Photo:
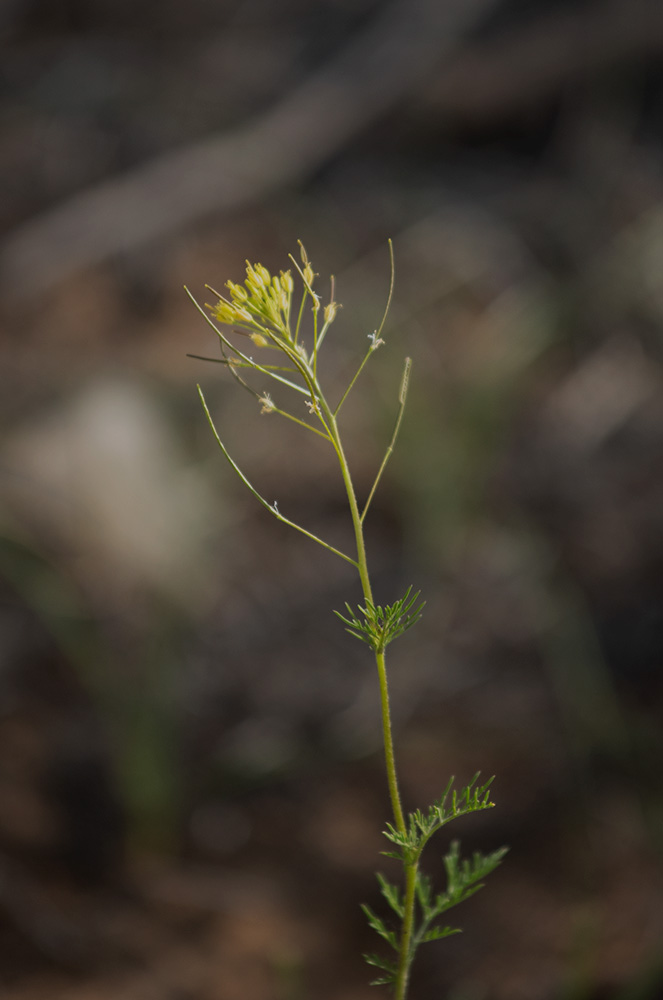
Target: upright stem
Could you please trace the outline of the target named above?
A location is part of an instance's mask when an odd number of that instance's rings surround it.
[[[342,444],[335,415],[330,409],[321,392],[318,397],[329,433],[338,458],[348,498],[355,536],[357,555],[357,566],[365,599],[373,603],[372,591],[368,569],[363,528],[363,518],[360,513],[349,468]],[[393,815],[397,830],[404,835],[408,832],[401,803],[394,751],[388,684],[384,649],[375,651],[380,693],[385,765]],[[418,859],[405,863],[405,883],[404,908],[395,987],[395,1000],[406,1000],[411,960],[411,943],[414,919]]]
[[[405,877],[406,881],[403,908],[403,918],[399,950],[397,974],[395,982],[394,996],[395,1000],[405,1000],[408,987],[411,958],[410,952],[414,918],[414,912],[417,876],[418,860],[405,864]]]
[[[348,498],[355,536],[357,555],[357,566],[365,599],[373,603],[372,589],[368,569],[362,519],[359,509],[348,463],[343,448],[336,419],[321,393],[320,402],[338,458]],[[380,691],[385,763],[392,807],[396,828],[402,833],[406,832],[405,821],[401,803],[395,761],[387,676],[384,649],[375,652]]]
[[[392,807],[396,827],[400,833],[406,834],[406,827],[400,797],[396,768],[391,722],[388,685],[384,651],[375,653],[380,689],[385,763]]]

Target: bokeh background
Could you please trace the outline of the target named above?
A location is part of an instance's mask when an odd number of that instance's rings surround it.
[[[7,0],[0,6],[0,293],[0,993],[8,1000],[362,1000],[376,996],[359,953],[375,947],[357,903],[381,904],[373,876],[389,809],[381,763],[377,692],[370,659],[330,612],[359,597],[351,569],[268,517],[226,466],[201,412],[194,385],[200,381],[229,446],[256,484],[283,512],[341,545],[350,537],[342,490],[330,457],[276,417],[264,416],[222,368],[185,355],[216,355],[215,339],[182,291],[242,279],[245,257],[280,270],[300,237],[324,283],[332,272],[343,308],[326,343],[330,396],[340,390],[382,316],[389,280],[388,238],[393,237],[398,278],[385,341],[346,406],[351,456],[360,491],[367,492],[394,420],[402,358],[414,358],[409,404],[398,447],[368,520],[377,599],[390,602],[413,583],[428,602],[422,624],[391,649],[393,704],[404,797],[411,809],[438,796],[450,775],[495,774],[496,809],[457,825],[466,850],[512,847],[489,886],[457,912],[464,934],[422,950],[412,1000],[648,1000],[663,996],[663,684],[663,9],[657,0]],[[440,877],[443,836],[429,854],[429,868]]]

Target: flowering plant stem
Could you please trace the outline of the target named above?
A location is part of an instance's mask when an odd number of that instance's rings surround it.
[[[388,681],[384,649],[375,649],[375,656],[380,694],[384,757],[390,798],[396,829],[404,836],[407,832],[401,801],[396,765],[392,728]],[[355,536],[357,553],[357,565],[364,598],[367,603],[373,604],[373,596],[366,556],[362,516],[360,515],[350,471],[343,449],[335,417],[329,411],[325,403],[325,413],[330,417],[331,431],[348,497]],[[414,909],[417,862],[411,862],[405,865],[406,884],[404,910],[399,950],[397,976],[394,985],[395,1000],[404,1000],[408,985],[410,942]],[[409,358],[406,362],[409,371]]]
[[[347,616],[336,612],[349,633],[369,645],[374,653],[379,685],[385,766],[393,819],[384,834],[395,850],[385,852],[403,865],[403,889],[391,885],[382,875],[378,875],[381,892],[401,923],[398,934],[367,906],[363,907],[370,925],[396,953],[393,960],[370,954],[364,958],[381,972],[373,983],[391,985],[396,1000],[406,1000],[411,965],[418,945],[454,934],[458,929],[433,923],[440,915],[481,888],[480,879],[499,864],[505,849],[486,856],[476,852],[471,860],[461,861],[455,842],[444,859],[447,872],[447,890],[434,896],[429,881],[420,871],[421,852],[433,833],[460,815],[491,807],[488,783],[477,787],[478,774],[459,794],[452,790],[452,778],[442,798],[423,813],[419,809],[405,817],[402,805],[396,766],[385,655],[386,646],[418,622],[423,606],[410,588],[393,605],[377,606],[374,601],[366,553],[363,522],[395,445],[405,408],[411,362],[406,358],[398,399],[399,404],[393,433],[361,512],[339,427],[339,412],[371,356],[383,342],[381,336],[393,292],[393,253],[390,241],[391,281],[386,308],[379,328],[369,336],[370,346],[334,409],[328,402],[319,378],[319,350],[339,308],[333,297],[333,281],[330,301],[323,311],[323,326],[319,326],[320,299],[314,288],[315,274],[301,243],[301,265],[290,257],[303,285],[294,333],[290,324],[295,286],[290,270],[273,277],[261,264],[247,265],[247,277],[243,285],[226,282],[231,297],[218,296],[218,304],[207,307],[211,316],[190,296],[219,339],[222,358],[211,359],[225,364],[235,379],[259,401],[262,413],[281,415],[329,442],[336,455],[347,496],[354,535],[354,555],[348,555],[285,516],[257,491],[230,455],[217,430],[200,386],[198,390],[211,428],[224,455],[245,486],[272,515],[356,568],[365,602],[354,610],[346,603]],[[314,424],[277,406],[267,392],[254,389],[238,372],[249,369],[301,395]],[[259,363],[239,348],[217,324],[231,328],[234,334],[247,337],[261,350],[277,350],[285,360],[279,365]],[[307,302],[312,310],[312,348],[307,352],[301,332]]]

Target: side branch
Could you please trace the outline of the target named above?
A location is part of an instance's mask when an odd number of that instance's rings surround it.
[[[185,291],[199,312],[214,331],[221,341],[230,351],[241,359],[247,366],[268,376],[307,396],[311,395],[309,389],[299,385],[279,375],[273,370],[273,366],[265,367],[256,362],[250,357],[246,355],[234,346],[217,327],[197,301],[188,288],[185,285]]]
[[[354,559],[337,549],[296,523],[281,514],[276,503],[271,504],[256,490],[230,455],[219,435],[212,418],[200,385],[197,386],[201,402],[211,428],[219,446],[228,462],[248,489],[267,510],[280,521],[298,531],[321,546],[357,568],[358,564]]]
[[[392,437],[372,486],[361,516],[361,522],[363,523],[376,490],[390,457],[393,452],[395,444],[400,428],[405,407],[410,374],[412,362],[410,358],[406,358],[399,394],[399,408]]]

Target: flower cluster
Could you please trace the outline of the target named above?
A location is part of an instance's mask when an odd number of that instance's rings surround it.
[[[220,295],[216,305],[206,305],[214,318],[222,324],[232,326],[248,335],[258,347],[274,347],[286,351],[294,347],[298,354],[308,361],[308,356],[298,341],[305,302],[309,297],[314,320],[313,341],[314,357],[329,327],[336,317],[339,306],[333,299],[334,283],[331,278],[331,301],[324,307],[322,328],[318,329],[318,316],[320,308],[320,298],[313,288],[316,276],[304,247],[300,242],[301,265],[291,256],[292,263],[302,281],[303,293],[294,329],[291,324],[294,283],[291,271],[281,271],[279,275],[272,276],[267,268],[260,263],[252,264],[247,261],[246,278],[243,284],[226,281],[229,296]]]
[[[208,306],[217,320],[224,324],[237,326],[249,330],[253,341],[259,346],[267,346],[269,333],[273,333],[290,341],[292,337],[290,326],[290,317],[294,284],[290,270],[271,277],[269,270],[261,264],[252,265],[247,261],[246,278],[243,285],[228,281],[226,285],[231,297],[220,296],[216,306]]]

